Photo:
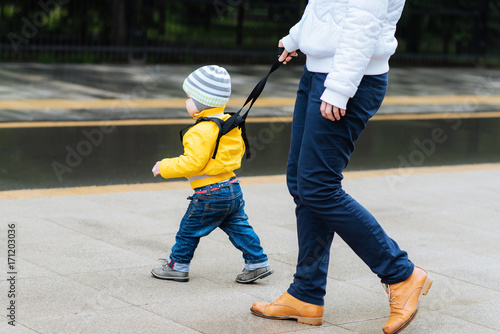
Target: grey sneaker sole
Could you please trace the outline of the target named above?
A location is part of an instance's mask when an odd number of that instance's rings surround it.
[[[152,270],[151,272],[152,276],[159,279],[168,280],[172,280],[178,282],[187,282],[189,281],[189,277],[168,277],[162,276],[155,274]]]
[[[242,280],[236,279],[237,284],[238,283],[245,284],[251,283],[257,280],[257,279],[261,279],[269,276],[274,273],[274,270],[272,269],[268,271],[261,274],[260,275],[250,279],[246,280]]]

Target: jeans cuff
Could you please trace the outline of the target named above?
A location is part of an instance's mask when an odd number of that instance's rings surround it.
[[[407,270],[403,274],[398,277],[394,279],[386,280],[388,279],[382,279],[381,282],[383,284],[396,284],[402,282],[406,280],[410,277],[414,270],[414,264],[410,261],[408,261],[410,265]]]
[[[269,266],[269,261],[267,260],[263,262],[253,263],[245,263],[245,269],[250,270],[254,270],[260,268]]]
[[[287,291],[290,295],[294,297],[303,302],[305,302],[311,304],[322,306],[324,306],[324,298],[316,298],[309,296],[303,295],[298,293],[290,286]]]
[[[167,260],[167,263],[169,267],[177,271],[182,272],[189,272],[189,268],[190,264],[188,263],[180,263],[176,262],[169,257]]]

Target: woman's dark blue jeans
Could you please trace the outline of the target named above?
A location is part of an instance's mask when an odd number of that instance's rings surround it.
[[[338,121],[330,121],[321,115],[320,108],[326,73],[313,73],[306,69],[300,81],[294,112],[291,143],[287,171],[287,184],[296,204],[296,212],[299,249],[298,260],[293,282],[287,292],[302,301],[318,305],[324,305],[331,243],[336,232],[349,246],[379,277],[383,283],[391,284],[403,281],[411,275],[414,266],[404,251],[385,232],[374,217],[369,212],[342,189],[342,171],[346,168],[354,148],[354,144],[365,128],[368,121],[379,109],[387,90],[387,74],[368,76],[364,76],[355,95],[348,102],[345,116]]]

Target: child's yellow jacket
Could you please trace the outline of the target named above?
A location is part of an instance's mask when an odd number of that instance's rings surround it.
[[[197,124],[188,130],[183,137],[184,154],[175,158],[169,158],[161,160],[160,169],[161,176],[167,179],[171,178],[184,177],[188,178],[193,189],[222,181],[235,176],[233,171],[240,168],[241,164],[241,160],[244,154],[245,148],[240,128],[236,128],[225,135],[221,137],[216,158],[212,159],[217,137],[219,132],[217,124],[211,121],[205,121]],[[214,116],[225,120],[231,116],[223,113],[225,107],[212,108],[207,109],[195,115],[195,118]]]

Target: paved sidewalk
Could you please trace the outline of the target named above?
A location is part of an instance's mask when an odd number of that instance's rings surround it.
[[[5,279],[14,276],[15,280],[0,282],[0,307],[3,311],[0,333],[149,333],[347,333],[380,333],[389,311],[388,301],[376,277],[338,237],[333,241],[324,326],[314,327],[290,321],[276,321],[254,317],[248,310],[254,301],[272,301],[286,290],[292,279],[297,253],[294,207],[286,189],[283,176],[242,179],[248,214],[275,271],[274,275],[250,285],[240,285],[233,281],[243,267],[241,255],[231,244],[223,232],[216,231],[201,241],[192,264],[189,284],[153,279],[149,270],[160,263],[155,259],[167,256],[187,203],[186,198],[191,192],[187,183],[164,183],[164,190],[156,190],[158,185],[138,191],[82,195],[58,196],[57,191],[36,193],[39,197],[30,198],[30,191],[17,192],[18,199],[0,199],[0,258]],[[500,333],[500,213],[499,204],[500,164],[493,165],[385,171],[372,173],[347,173],[344,188],[367,207],[402,248],[408,251],[413,261],[428,270],[435,280],[429,294],[422,299],[420,313],[404,334]],[[8,268],[8,224],[15,224],[15,233],[9,240],[15,240],[15,268]],[[15,327],[7,325],[5,316],[11,301],[15,302]],[[8,297],[8,291],[14,289],[15,296]]]

